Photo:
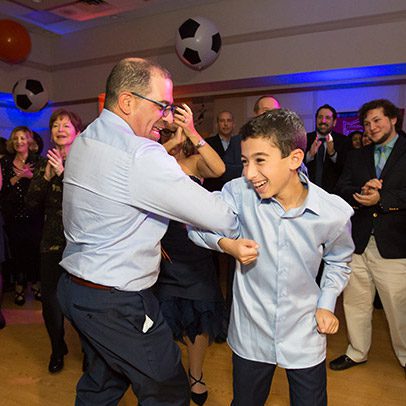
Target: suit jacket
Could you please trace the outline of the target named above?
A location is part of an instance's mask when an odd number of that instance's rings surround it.
[[[380,177],[384,181],[380,192],[381,200],[377,205],[369,207],[359,205],[352,197],[353,193],[360,192],[361,187],[369,180],[377,177],[374,162],[374,144],[350,152],[342,174],[337,184],[337,192],[350,204],[354,207],[355,213],[352,219],[352,234],[355,245],[355,254],[363,254],[372,232],[373,232],[381,256],[385,258],[406,258],[406,137],[399,133],[399,137],[384,167]]]
[[[241,135],[236,135],[231,138],[229,146],[226,151],[224,155],[223,160],[226,166],[226,171],[222,177],[226,183],[231,180],[242,176],[242,172],[243,166],[241,160]]]
[[[347,153],[350,148],[350,143],[347,137],[342,134],[333,131],[331,133],[334,143],[334,148],[337,153],[337,158],[335,163],[328,157],[327,152],[324,160],[322,178],[322,182],[319,186],[330,193],[334,193],[336,184],[342,172]],[[308,170],[309,179],[313,182],[315,182],[317,161],[316,157],[311,161],[306,163]],[[316,137],[316,131],[307,134],[307,143],[306,154],[310,149]]]
[[[225,183],[242,175],[241,150],[241,135],[232,136],[227,150],[224,150],[219,134],[205,139],[206,141],[219,155],[225,163],[226,167],[225,173],[220,178],[207,178],[202,185],[209,191],[221,190]]]
[[[216,135],[206,138],[205,141],[217,152],[221,159],[223,159],[225,151],[222,144],[220,136],[217,133]],[[225,182],[221,177],[217,178],[206,178],[203,183],[203,187],[209,191],[221,190]]]

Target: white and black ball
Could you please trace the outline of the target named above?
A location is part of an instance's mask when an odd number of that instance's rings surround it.
[[[218,58],[221,48],[222,42],[220,34],[215,24],[211,21],[202,17],[193,17],[182,23],[177,32],[176,43],[176,52],[180,59],[188,66],[196,70],[202,70],[214,63],[214,61]]]
[[[24,78],[16,82],[13,87],[12,91],[15,104],[17,108],[25,112],[35,112],[40,110],[45,107],[48,102],[48,93],[40,81],[36,79]]]

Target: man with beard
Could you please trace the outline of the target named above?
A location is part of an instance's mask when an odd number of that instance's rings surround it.
[[[316,131],[307,134],[307,148],[305,158],[310,180],[331,194],[342,172],[347,152],[350,146],[346,137],[342,134],[332,131],[336,124],[337,112],[332,106],[326,104],[318,108],[315,116],[316,126]]]
[[[373,302],[375,291],[379,293],[388,322],[394,351],[401,365],[405,368],[406,358],[406,248],[405,240],[406,222],[406,137],[400,128],[399,111],[390,101],[381,99],[364,104],[359,111],[360,122],[364,127],[367,134],[374,144],[350,152],[342,175],[337,184],[337,190],[344,199],[355,208],[355,214],[352,219],[352,235],[355,245],[355,250],[351,264],[352,272],[349,283],[344,291],[344,308],[348,332],[349,344],[346,353],[329,363],[332,370],[344,370],[366,362],[371,343]]]

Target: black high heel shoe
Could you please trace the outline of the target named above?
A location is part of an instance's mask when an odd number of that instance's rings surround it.
[[[14,302],[16,305],[22,306],[24,305],[26,301],[25,298],[25,294],[23,290],[21,291],[15,291],[15,295]]]
[[[39,288],[32,286],[31,289],[32,292],[35,300],[40,301],[42,301],[42,297],[40,288]]]
[[[206,401],[208,397],[208,391],[206,390],[205,392],[201,393],[197,393],[191,392],[191,399],[193,402],[199,406],[202,406]],[[200,384],[206,386],[204,381],[203,380],[203,372],[200,377],[201,378],[197,379],[191,375],[190,371],[189,369],[188,373],[190,381],[190,388],[199,383]]]
[[[50,359],[48,367],[49,372],[53,374],[58,372],[62,370],[64,367],[64,356],[68,354],[68,349],[65,342],[64,341],[63,346],[62,354],[56,354],[52,353]]]

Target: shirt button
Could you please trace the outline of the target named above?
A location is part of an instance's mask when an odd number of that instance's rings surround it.
[[[378,213],[374,212],[373,215],[374,218],[377,218],[378,217]]]

